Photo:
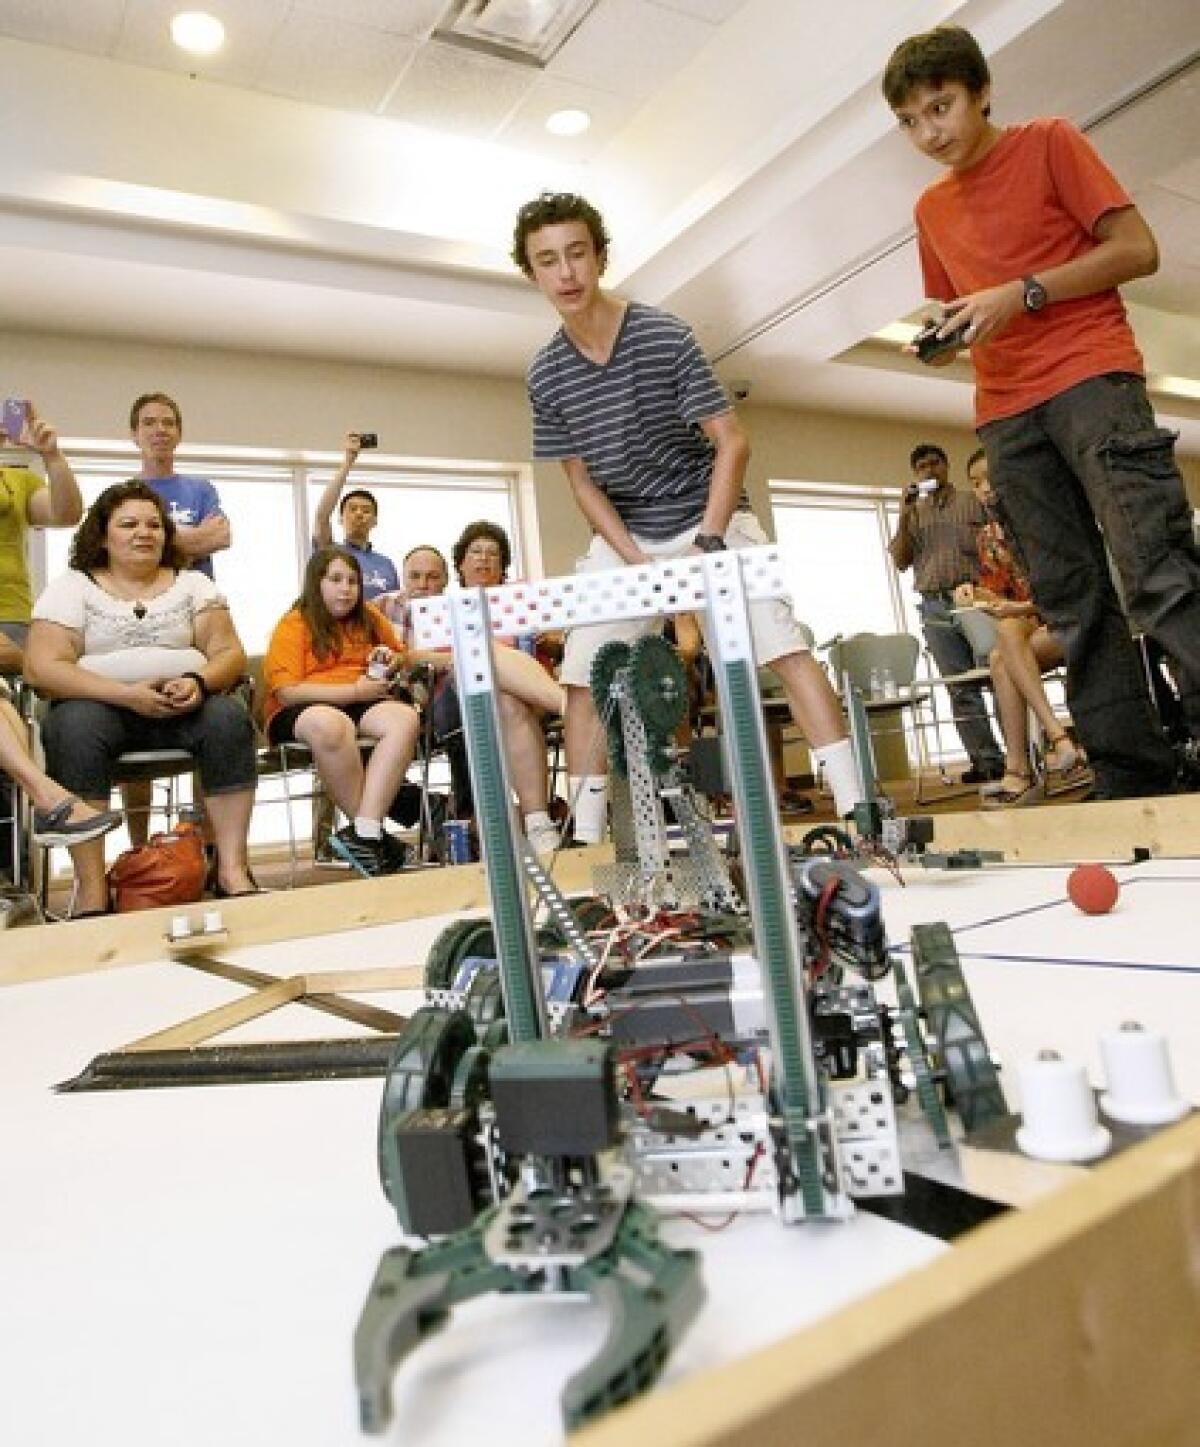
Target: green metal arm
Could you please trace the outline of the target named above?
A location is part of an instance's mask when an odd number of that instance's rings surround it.
[[[569,1432],[644,1391],[657,1379],[672,1347],[704,1302],[697,1252],[671,1250],[658,1239],[656,1215],[637,1204],[627,1206],[611,1248],[578,1266],[539,1272],[522,1271],[490,1257],[483,1244],[488,1227],[500,1208],[492,1208],[461,1233],[416,1252],[400,1246],[383,1255],[355,1331],[354,1354],[362,1430],[377,1435],[387,1430],[393,1416],[392,1381],[396,1368],[422,1341],[448,1324],[454,1306],[491,1292],[516,1293],[545,1292],[585,1294],[608,1314],[606,1339],[592,1360],[568,1381],[561,1398],[564,1423]]]

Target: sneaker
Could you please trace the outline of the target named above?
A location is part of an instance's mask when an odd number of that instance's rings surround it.
[[[410,859],[410,847],[406,842],[385,830],[381,840],[384,859],[386,866],[385,873],[399,873],[408,866]]]
[[[90,842],[119,827],[124,822],[120,811],[104,811],[73,822],[69,816],[79,801],[72,795],[50,810],[35,810],[33,817],[33,839],[41,846],[71,846]]]
[[[312,861],[317,868],[346,869],[350,867],[349,862],[334,849],[331,835],[327,835],[316,847]]]
[[[790,815],[809,814],[814,811],[814,804],[811,798],[802,793],[789,789],[781,793],[779,797],[779,808],[781,814]]]
[[[339,830],[330,836],[330,847],[365,878],[379,877],[392,872],[383,840],[367,839],[360,836],[351,825]]]
[[[555,853],[561,846],[561,836],[558,828],[552,824],[548,824],[528,830],[526,834],[527,841],[537,855],[546,855]]]

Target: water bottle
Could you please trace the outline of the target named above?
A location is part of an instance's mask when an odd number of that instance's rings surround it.
[[[867,697],[872,700],[881,697],[883,690],[881,674],[879,668],[872,668],[869,673],[868,684]]]
[[[899,691],[896,679],[890,667],[885,666],[883,670],[883,695],[885,699],[894,700],[898,698]]]

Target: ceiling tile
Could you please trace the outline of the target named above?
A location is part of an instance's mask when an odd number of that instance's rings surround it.
[[[299,0],[295,12],[308,11],[393,34],[419,39],[428,37],[450,0]]]
[[[546,67],[552,76],[634,96],[645,96],[678,71],[715,33],[712,26],[678,11],[665,9],[646,0],[605,0],[588,17]]]
[[[539,152],[558,161],[583,162],[600,151],[624,125],[633,107],[629,98],[541,74],[494,139],[526,151]],[[592,117],[592,124],[586,132],[576,137],[559,137],[546,132],[545,121],[552,112],[569,108],[583,109]]]
[[[120,29],[125,0],[0,0],[0,35],[92,53],[107,54],[115,42]]]
[[[370,112],[377,111],[414,53],[416,41],[310,11],[296,11],[269,49],[258,78],[258,86],[264,90],[325,105]]]
[[[291,8],[291,0],[203,0],[203,9],[219,18],[226,28],[225,45],[210,58],[189,55],[174,44],[170,35],[170,20],[181,8],[180,0],[140,0],[126,7],[125,21],[113,55],[118,59],[236,85],[253,86],[270,48]]]
[[[535,68],[508,62],[434,41],[421,47],[384,110],[387,115],[421,126],[455,134],[490,139],[533,85],[539,73]]]
[[[663,8],[677,11],[712,24],[722,24],[747,4],[749,0],[650,0],[650,2]]]

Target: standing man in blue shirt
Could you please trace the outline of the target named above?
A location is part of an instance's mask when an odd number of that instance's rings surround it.
[[[182,420],[179,405],[164,392],[144,393],[133,404],[130,414],[131,435],[142,457],[141,477],[163,500],[176,528],[176,543],[192,567],[214,578],[212,555],[231,546],[231,529],[214,485],[206,478],[178,474],[175,470],[175,454],[182,437]]]
[[[356,488],[340,496],[361,448],[361,433],[350,432],[346,435],[344,459],[319,498],[314,519],[314,549],[335,543],[332,531],[332,515],[337,506],[343,529],[343,546],[357,557],[362,571],[364,600],[370,601],[382,594],[396,591],[402,586],[393,560],[371,547],[370,536],[378,521],[378,507],[374,494],[364,489]]]
[[[608,237],[599,211],[578,195],[545,193],[519,211],[513,237],[512,259],[555,308],[563,325],[535,357],[528,374],[535,457],[560,460],[578,506],[595,534],[580,572],[765,543],[766,536],[750,508],[743,484],[750,448],[743,428],[688,326],[674,315],[607,293],[600,285],[607,259]],[[780,600],[750,605],[756,657],[781,679],[793,717],[829,778],[839,816],[851,812],[862,790],[839,702],[786,602]],[[592,842],[603,836],[606,759],[588,681],[593,658],[604,641],[636,637],[656,626],[650,620],[575,628],[568,636],[560,678],[566,689],[565,742],[578,841]]]
[[[192,568],[214,579],[213,554],[231,547],[231,529],[214,485],[206,478],[176,473],[175,455],[182,438],[182,415],[176,400],[161,391],[140,395],[130,408],[130,434],[142,458],[141,479],[161,497],[175,525],[175,543]],[[138,846],[147,840],[153,786],[150,780],[134,780],[121,785],[131,843]]]

